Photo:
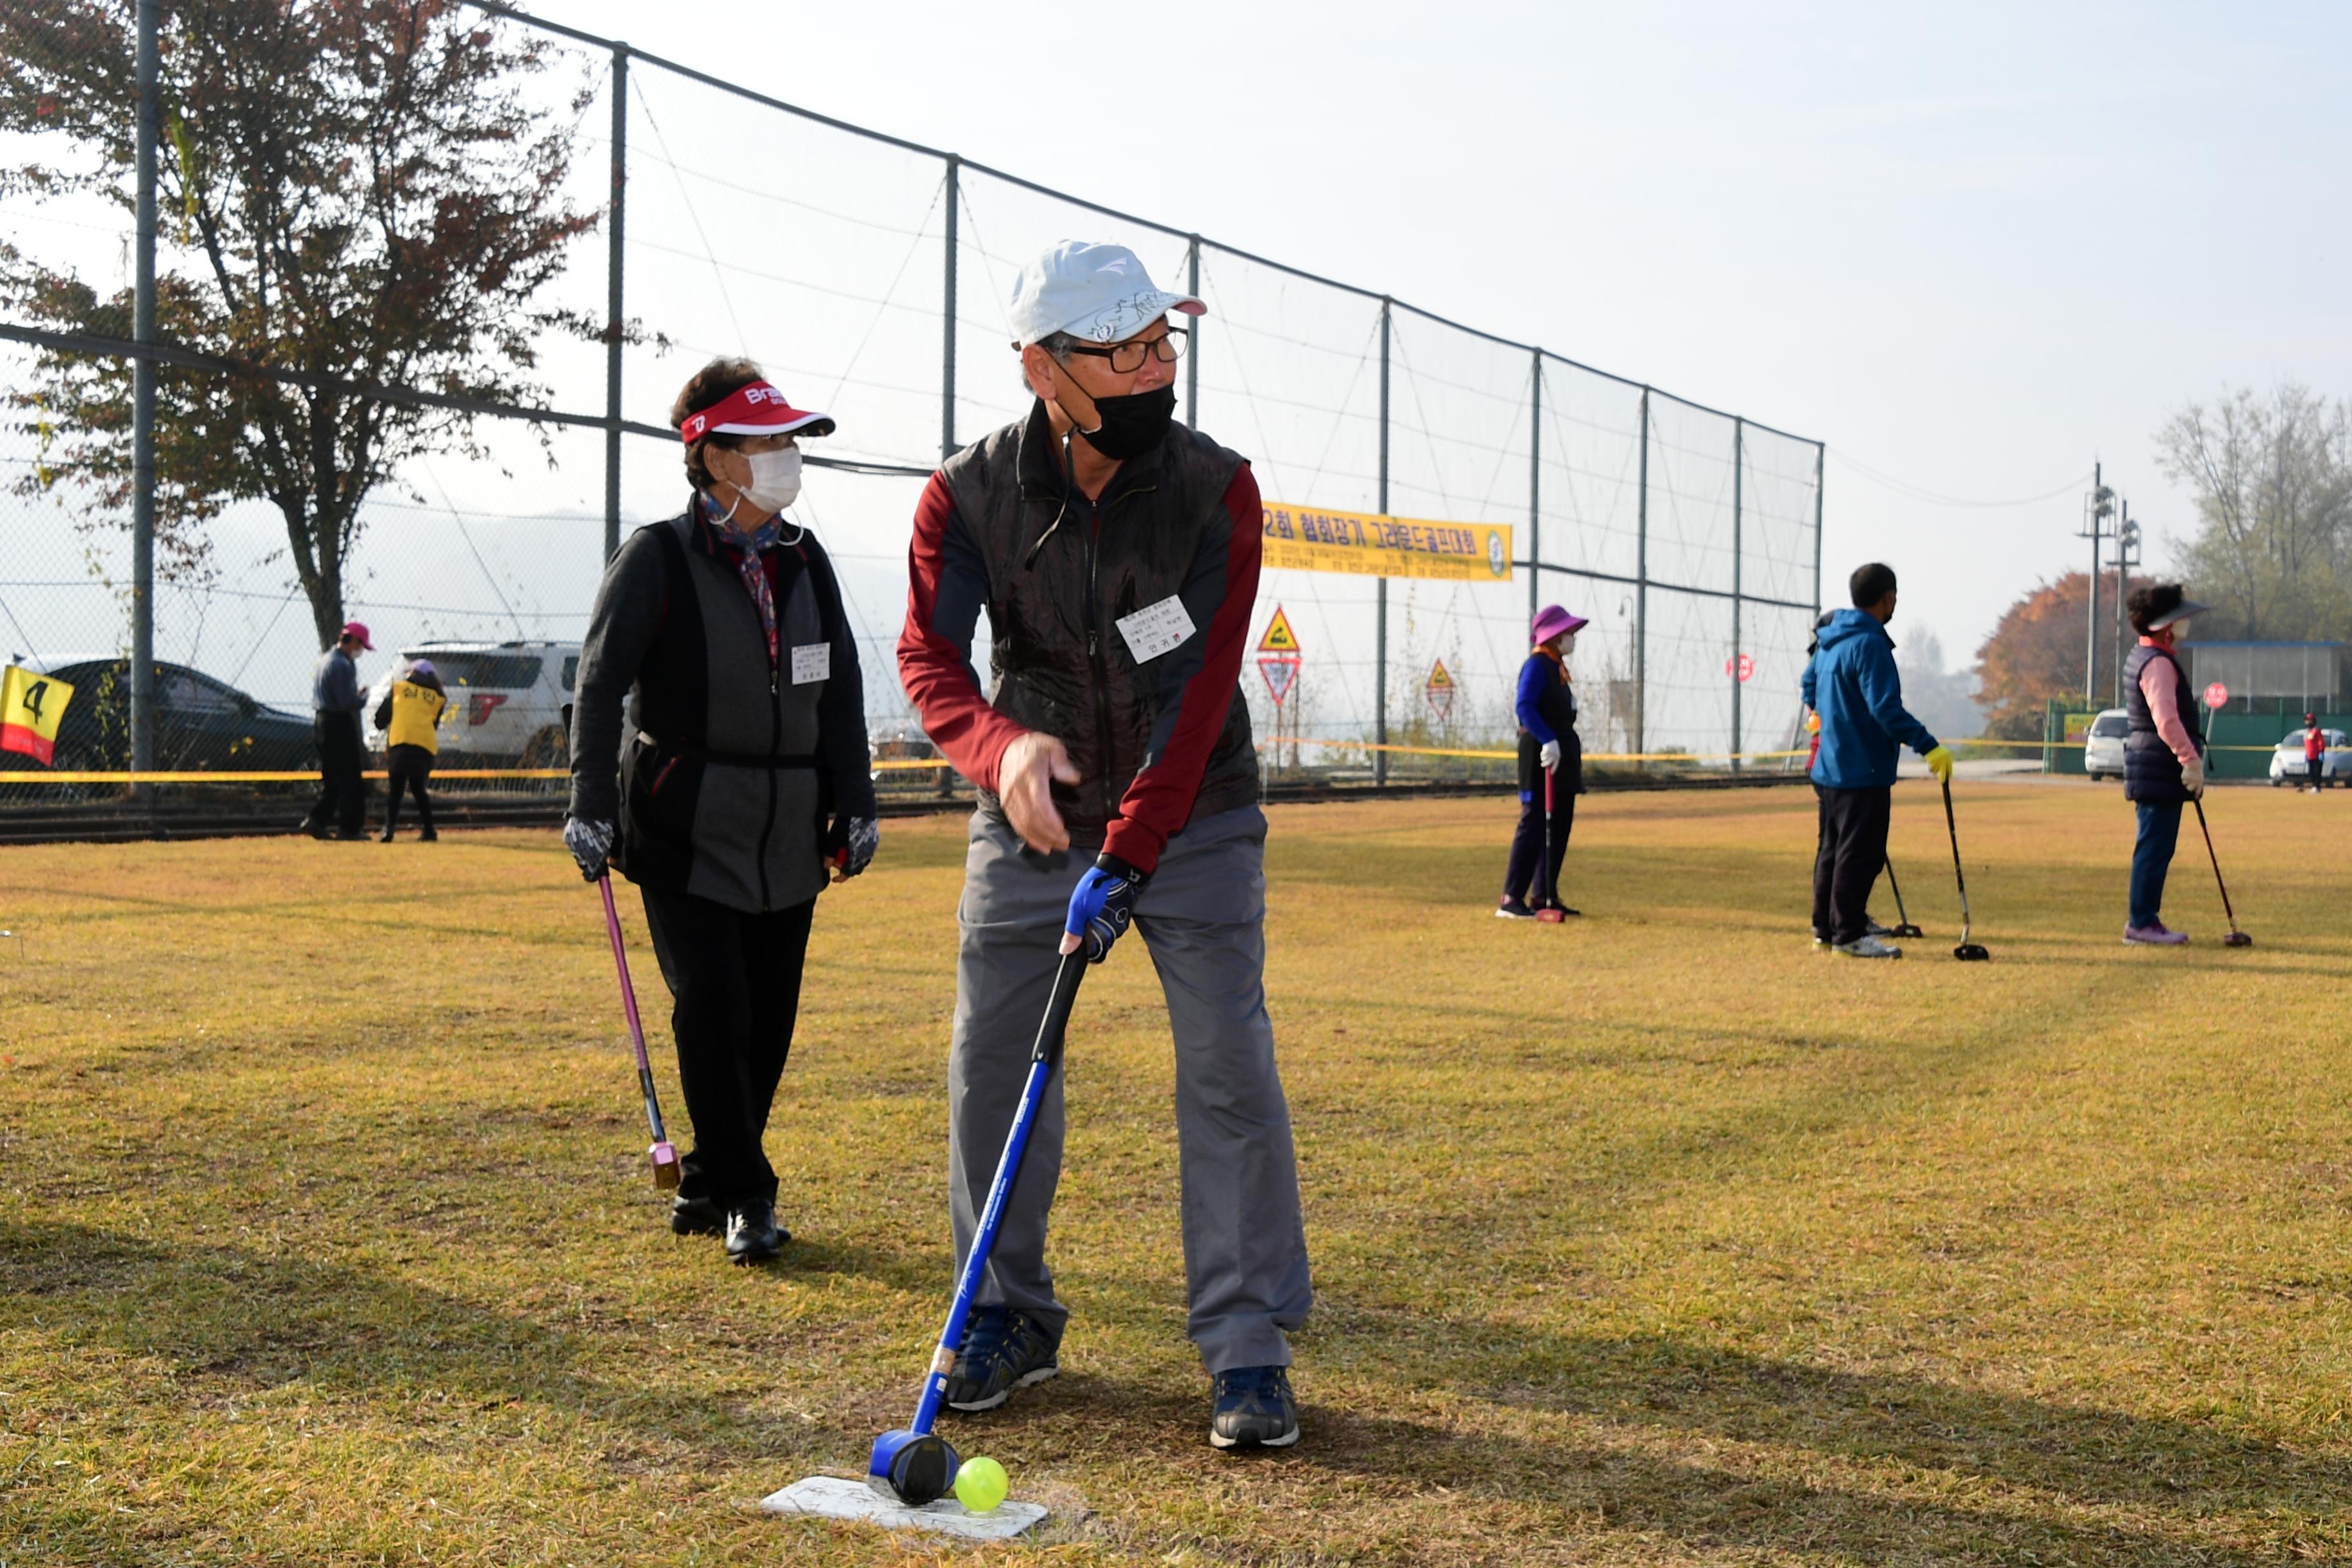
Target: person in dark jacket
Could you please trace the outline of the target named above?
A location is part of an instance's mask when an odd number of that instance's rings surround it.
[[[1573,822],[1575,796],[1582,790],[1580,742],[1576,729],[1577,703],[1566,661],[1577,633],[1588,621],[1554,604],[1538,612],[1531,625],[1532,650],[1519,671],[1514,706],[1519,727],[1518,784],[1522,812],[1509,851],[1498,918],[1530,919],[1546,905],[1557,906],[1564,916],[1581,913],[1559,901],[1557,882]],[[1552,784],[1548,857],[1545,817],[1546,774]]]
[[[1849,584],[1853,608],[1839,612],[1818,635],[1817,649],[1801,676],[1801,700],[1821,718],[1820,745],[1810,775],[1822,789],[1820,824],[1822,844],[1814,867],[1813,927],[1829,932],[1835,952],[1860,958],[1900,958],[1900,949],[1870,932],[1867,897],[1885,862],[1893,787],[1901,744],[1909,743],[1926,758],[1931,774],[1948,783],[1952,756],[1902,704],[1900,678],[1885,627],[1895,615],[1898,591],[1893,569],[1874,562],[1854,570]]]
[[[437,727],[448,710],[446,691],[430,659],[418,658],[390,686],[373,715],[373,724],[386,735],[387,804],[381,842],[394,841],[404,789],[414,796],[421,824],[420,841],[432,842],[437,838],[426,789],[437,747]]]
[[[1837,841],[1830,830],[1830,796],[1822,784],[1813,783],[1817,802],[1817,848],[1815,870],[1817,887],[1834,864]],[[1803,726],[1809,742],[1804,769],[1810,776],[1821,752],[1821,715],[1807,707]],[[1819,613],[1806,649],[1809,661],[1819,652],[1821,635],[1836,618],[1840,612],[1832,610]],[[1831,945],[1831,931],[1820,922],[1818,910],[1811,934],[1815,949],[1828,949]],[[1893,935],[1894,931],[1868,915],[1865,902],[1864,927],[1869,935],[1882,938]]]
[[[1211,1443],[1217,1447],[1289,1446],[1299,1436],[1287,1336],[1308,1314],[1311,1293],[1293,1141],[1264,992],[1264,821],[1247,706],[1236,694],[1262,556],[1263,508],[1246,461],[1172,419],[1174,367],[1183,344],[1167,312],[1204,313],[1200,300],[1158,289],[1126,247],[1065,242],[1022,269],[1012,306],[1031,411],[943,462],[918,503],[899,670],[929,736],[982,794],[969,833],[949,1083],[951,1223],[959,1261],[968,1249],[1013,1117],[1061,950],[1102,959],[1132,920],[1160,973],[1171,1020],[1190,1334],[1212,1379]],[[1045,1243],[1065,1136],[1061,1078],[1052,1077],[945,1394],[951,1408],[982,1411],[1055,1373],[1068,1309],[1055,1298]],[[983,607],[992,626],[992,699],[971,665],[971,638]]]
[[[831,418],[794,409],[748,360],[718,359],[695,374],[672,406],[694,492],[681,516],[635,531],[607,565],[583,645],[571,741],[572,796],[564,839],[589,880],[615,867],[639,887],[658,963],[674,996],[672,1026],[695,1147],[684,1158],[670,1221],[677,1234],[724,1234],[727,1256],[740,1264],[772,1258],[790,1237],[774,1217],[779,1182],[761,1143],[794,1030],[805,950],[818,892],[865,869],[879,844],[857,648],[832,566],[815,539],[781,516],[800,490],[800,438],[832,433]]]
[[[362,838],[366,785],[362,774],[363,745],[360,721],[365,700],[357,679],[354,657],[358,651],[373,651],[368,626],[355,620],[343,626],[334,644],[323,652],[314,671],[314,724],[320,756],[321,786],[319,797],[300,826],[314,837],[351,840]]]
[[[2184,945],[2188,934],[2167,927],[2160,917],[2163,894],[2178,837],[2181,805],[2201,795],[2204,784],[2204,741],[2189,680],[2173,652],[2179,625],[2208,607],[2186,599],[2179,584],[2157,584],[2133,591],[2125,605],[2139,640],[2123,668],[2128,728],[2125,752],[2125,795],[2135,804],[2137,828],[2129,881],[2126,943],[2154,945]]]

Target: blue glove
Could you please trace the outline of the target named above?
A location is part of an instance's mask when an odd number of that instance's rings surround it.
[[[1065,933],[1083,937],[1085,952],[1090,963],[1102,963],[1118,938],[1126,931],[1131,922],[1133,903],[1149,879],[1117,857],[1106,853],[1082,876],[1070,899]]]

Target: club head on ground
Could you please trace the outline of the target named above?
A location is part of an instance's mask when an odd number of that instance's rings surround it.
[[[1559,908],[1548,906],[1536,911],[1535,918],[1538,922],[1550,923],[1564,923],[1565,916]]]
[[[1925,931],[1915,923],[1906,922],[1895,927],[1891,933],[1895,939],[1925,939]]]
[[[1964,962],[1981,962],[1990,960],[1990,954],[1983,945],[1973,942],[1964,942],[1956,946],[1953,952],[1954,959]]]
[[[2232,930],[2223,940],[2223,946],[2237,948],[2249,947],[2253,944],[2252,938],[2242,931]]]
[[[656,1142],[648,1149],[653,1178],[657,1188],[664,1190],[674,1190],[679,1186],[681,1171],[679,1158],[673,1145],[665,1141]]]
[[[908,1429],[897,1429],[879,1435],[873,1444],[866,1479],[870,1488],[887,1500],[919,1509],[939,1500],[950,1491],[961,1461],[952,1447],[935,1434],[919,1434]]]

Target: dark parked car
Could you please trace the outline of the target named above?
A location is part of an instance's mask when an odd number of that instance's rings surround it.
[[[155,666],[157,712],[155,759],[158,769],[173,771],[312,771],[318,766],[313,727],[309,717],[272,708],[210,676],[184,666],[159,661]],[[59,726],[52,767],[59,771],[117,771],[129,767],[129,660],[116,656],[65,656],[25,661],[26,666],[75,688]],[[0,752],[0,769],[38,769],[30,757]]]

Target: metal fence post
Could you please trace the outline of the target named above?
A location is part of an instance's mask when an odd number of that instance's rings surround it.
[[[1376,686],[1375,736],[1374,779],[1376,787],[1385,786],[1389,772],[1388,735],[1387,650],[1387,577],[1376,578]],[[1377,510],[1384,516],[1389,514],[1391,351],[1391,301],[1384,295],[1381,299],[1379,329],[1381,354]]]
[[[1540,605],[1540,525],[1539,502],[1541,395],[1543,354],[1539,347],[1533,352],[1530,410],[1530,449],[1528,560],[1529,572],[1528,607],[1530,628]]]
[[[1825,474],[1825,443],[1816,443],[1816,508],[1813,571],[1813,615],[1817,624],[1822,611],[1822,597],[1823,502]]]
[[[943,300],[943,360],[940,455],[943,461],[956,452],[956,349],[958,299],[958,222],[960,201],[960,156],[950,153],[946,157],[945,185],[946,206]]]
[[[1647,572],[1650,407],[1650,387],[1643,385],[1640,402],[1640,448],[1637,500],[1637,547],[1634,648],[1635,719],[1633,749],[1637,755],[1648,752],[1646,726],[1647,715],[1646,649],[1648,575]]]
[[[1190,351],[1187,355],[1186,382],[1186,424],[1192,428],[1198,430],[1199,365],[1202,331],[1206,318],[1194,316],[1189,323]],[[1187,265],[1187,294],[1199,298],[1201,242],[1199,234],[1189,236]]]
[[[1730,771],[1736,774],[1741,770],[1742,730],[1742,679],[1739,665],[1742,644],[1742,525],[1744,460],[1744,420],[1735,416],[1734,441],[1733,553],[1730,740]]]
[[[624,251],[625,210],[628,47],[621,43],[613,50],[608,254],[608,310],[605,375],[605,472],[604,559],[610,561],[619,549],[620,531],[622,380],[625,293]]]
[[[148,771],[155,766],[155,673],[153,666],[156,362],[142,355],[133,364],[132,576],[130,686],[132,770]],[[136,15],[136,251],[134,293],[134,337],[142,347],[157,343],[155,268],[157,216],[157,165],[159,133],[160,0],[139,0]],[[139,786],[139,797],[151,799],[149,786]]]

